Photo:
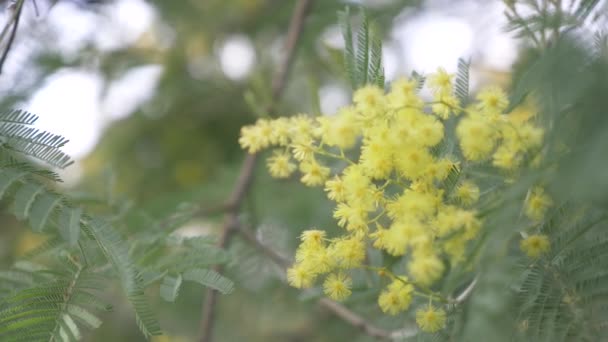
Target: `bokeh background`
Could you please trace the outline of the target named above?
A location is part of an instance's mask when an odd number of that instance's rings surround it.
[[[254,121],[270,101],[270,81],[281,55],[281,47],[295,1],[273,0],[210,0],[164,1],[160,0],[54,1],[27,1],[17,36],[0,77],[0,104],[2,108],[22,108],[40,116],[37,126],[71,139],[65,149],[77,162],[61,172],[65,187],[78,191],[84,197],[95,192],[118,204],[126,201],[160,219],[185,205],[213,206],[228,195],[244,156],[237,143],[240,126]],[[505,29],[504,3],[497,0],[379,0],[357,1],[318,0],[311,9],[279,112],[287,114],[302,112],[330,115],[349,101],[351,92],[341,67],[342,39],[337,22],[337,12],[346,6],[365,6],[384,36],[383,59],[387,81],[416,72],[427,73],[442,67],[454,73],[458,58],[470,59],[472,88],[490,82],[508,86],[511,67],[518,62],[526,46]],[[220,298],[216,331],[217,341],[367,341],[359,333],[315,306],[314,294],[305,299],[298,291],[283,286],[281,273],[265,259],[236,239],[231,246],[232,259],[226,274],[237,282],[237,292]],[[258,237],[286,255],[291,255],[299,232],[312,226],[332,226],[330,208],[319,191],[306,189],[297,183],[271,181],[261,166],[243,214],[258,228]],[[155,298],[166,335],[157,341],[192,341],[197,335],[204,290],[186,286],[175,304],[166,304]],[[106,317],[103,326],[86,340],[143,341],[128,310],[115,299],[115,311]],[[1,219],[7,233],[0,236],[0,258],[5,266],[43,239],[20,228],[10,218]],[[193,220],[179,231],[183,234],[215,234],[221,221],[220,215]],[[387,317],[386,326],[403,324]],[[7,11],[0,16],[0,23],[8,21]],[[370,300],[362,296],[359,300],[363,306]]]

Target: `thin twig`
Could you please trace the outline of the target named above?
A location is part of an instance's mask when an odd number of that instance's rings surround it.
[[[0,75],[2,72],[2,70],[7,57],[10,50],[14,41],[19,23],[19,21],[22,11],[24,0],[20,0],[22,1],[17,2],[17,6],[16,6],[14,14],[10,21],[13,22],[12,30],[11,30],[6,47],[5,47],[1,57],[0,58]],[[6,32],[6,28],[3,30],[1,42]],[[9,25],[11,24],[6,24]]]
[[[292,64],[298,42],[302,32],[304,20],[313,0],[299,0],[296,4],[290,23],[284,48],[285,54],[272,81],[272,103],[268,111],[272,112],[279,101],[284,90],[288,73]],[[243,200],[252,180],[257,158],[256,154],[246,156],[246,158],[241,168],[241,171],[234,188],[226,203],[228,209],[225,216],[218,245],[221,248],[226,248],[238,224],[238,214]],[[207,290],[203,307],[200,326],[201,330],[200,342],[208,342],[212,341],[218,293],[213,290]],[[216,270],[219,274],[223,270],[221,266],[217,266]]]

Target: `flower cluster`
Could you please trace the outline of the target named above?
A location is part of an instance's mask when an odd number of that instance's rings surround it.
[[[352,280],[348,273],[354,269],[374,269],[366,261],[366,248],[375,248],[396,257],[405,257],[406,265],[399,275],[383,268],[375,269],[389,279],[389,284],[379,293],[378,304],[383,312],[394,315],[408,309],[414,295],[425,295],[432,300],[436,297],[429,289],[443,276],[447,268],[462,262],[467,244],[478,236],[482,223],[475,208],[482,194],[474,177],[466,172],[467,166],[487,164],[497,170],[496,174],[508,181],[526,161],[538,159],[544,131],[534,124],[534,110],[519,107],[506,113],[509,103],[506,94],[498,88],[493,87],[480,91],[473,103],[463,108],[454,93],[453,76],[441,69],[427,78],[432,99],[425,102],[418,92],[421,85],[417,79],[403,79],[393,82],[389,92],[370,84],[354,92],[353,105],[340,109],[337,114],[318,117],[302,115],[272,120],[260,119],[254,125],[243,127],[239,143],[252,154],[272,146],[276,148],[266,162],[270,173],[276,178],[289,178],[299,169],[301,183],[313,187],[323,187],[329,199],[335,202],[334,218],[343,230],[342,236],[329,238],[324,230],[313,229],[304,232],[295,256],[296,262],[287,272],[288,282],[296,288],[313,287],[319,277],[324,277],[323,288],[326,294],[334,300],[343,300],[351,294]],[[421,330],[437,332],[445,323],[445,312],[430,305],[416,314]],[[536,190],[528,198],[525,212],[533,221],[541,218],[551,202],[541,190]]]

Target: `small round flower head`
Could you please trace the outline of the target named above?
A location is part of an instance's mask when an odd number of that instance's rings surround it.
[[[520,247],[523,252],[529,257],[534,259],[539,257],[544,254],[550,250],[550,242],[547,236],[543,234],[534,234],[536,235],[531,235],[524,239],[520,243]]]
[[[289,145],[290,135],[290,120],[284,117],[280,117],[270,122],[270,127],[271,125],[272,131],[270,137],[270,143],[274,145],[285,146]]]
[[[465,158],[472,161],[479,161],[488,157],[494,149],[498,138],[497,132],[493,125],[486,120],[476,114],[475,116],[469,116],[460,120],[456,129],[456,133],[459,140],[460,147]]]
[[[414,289],[413,285],[407,283],[407,277],[399,277],[402,280],[396,279],[383,291],[378,298],[378,304],[383,312],[394,316],[400,312],[408,309],[411,303]]]
[[[524,210],[527,217],[535,221],[541,221],[549,207],[552,205],[552,200],[547,194],[546,195],[543,188],[537,187],[530,191],[526,200],[525,206]]]
[[[353,98],[354,103],[357,110],[364,119],[373,119],[379,117],[385,111],[386,103],[383,90],[376,86],[372,85],[367,85],[355,91]]]
[[[331,256],[337,261],[338,265],[344,268],[353,268],[361,266],[362,263],[365,257],[365,245],[362,240],[356,237],[352,237],[338,240],[331,245]]]
[[[485,111],[489,111],[493,113],[500,113],[506,109],[509,104],[507,96],[503,90],[497,87],[489,87],[482,90],[477,94],[478,105],[480,110]]]
[[[497,167],[508,171],[516,169],[520,165],[521,159],[516,150],[506,145],[501,145],[495,152],[492,157],[492,164]]]
[[[243,149],[247,149],[249,153],[253,154],[269,146],[270,142],[270,136],[273,130],[269,129],[269,124],[264,120],[259,120],[255,125],[245,126],[241,128],[241,135],[239,139],[239,143]]]
[[[467,205],[475,204],[478,200],[480,195],[480,191],[478,187],[473,182],[469,181],[464,181],[456,188],[455,192],[455,196],[462,204]]]
[[[454,77],[454,74],[449,74],[446,70],[442,68],[438,68],[437,72],[428,76],[428,85],[431,90],[436,94],[440,96],[446,96],[452,93],[452,81]]]
[[[349,297],[351,294],[352,281],[351,278],[341,273],[336,274],[330,274],[326,279],[323,284],[324,293],[329,297],[334,300],[338,301],[342,301]]]
[[[300,264],[296,264],[287,270],[287,280],[290,285],[296,288],[311,288],[316,277],[316,273]]]
[[[433,284],[442,274],[445,268],[441,259],[434,253],[414,253],[413,257],[408,265],[408,271],[414,278],[416,282],[426,286]]]
[[[432,112],[437,116],[443,120],[447,120],[452,112],[456,115],[460,113],[460,109],[459,108],[460,104],[458,98],[450,94],[448,95],[442,95],[437,98],[435,103],[431,107]]]
[[[431,305],[426,305],[416,311],[416,321],[421,330],[426,332],[433,333],[437,332],[445,327],[446,319],[446,312],[440,308],[436,308]]]
[[[423,106],[423,102],[416,92],[418,88],[418,82],[414,79],[408,79],[402,78],[392,82],[391,91],[387,94],[387,98],[389,106],[393,109],[397,109],[407,107],[420,108]]]
[[[301,182],[308,186],[318,186],[324,184],[326,180],[330,174],[330,169],[318,163],[315,159],[310,159],[312,160],[305,161],[300,164],[300,170],[303,174]]]
[[[291,162],[291,157],[289,153],[280,150],[276,150],[271,157],[268,158],[267,162],[267,166],[272,177],[279,178],[287,178],[294,172],[296,168],[295,164]]]
[[[367,228],[368,214],[364,207],[354,204],[355,205],[350,205],[346,203],[339,203],[334,212],[334,218],[338,219],[338,225],[345,228],[350,231],[365,231]]]
[[[356,112],[353,108],[347,107],[341,109],[336,115],[320,117],[317,120],[320,125],[319,130],[321,139],[329,146],[336,146],[343,149],[348,149],[354,146],[358,137],[360,134],[360,127],[356,119]]]
[[[327,197],[332,200],[337,202],[341,202],[345,200],[345,189],[343,181],[337,175],[332,179],[326,181],[324,190],[327,192]]]
[[[313,145],[314,141],[311,139],[301,139],[291,145],[293,155],[295,159],[301,162],[309,161],[314,158],[314,153],[315,149]]]
[[[315,245],[322,244],[326,236],[326,232],[322,230],[307,230],[303,232],[302,233],[300,238],[301,238],[302,243],[309,244],[313,244]]]

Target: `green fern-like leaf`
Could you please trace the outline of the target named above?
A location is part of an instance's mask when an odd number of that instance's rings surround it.
[[[88,308],[108,310],[110,307],[106,305],[98,305],[102,302],[89,292],[85,278],[88,270],[78,265],[73,265],[67,268],[73,270],[68,273],[61,274],[54,280],[21,290],[0,300],[0,341],[77,341],[82,337],[80,324],[93,330],[101,325],[101,320]]]
[[[36,116],[30,113],[19,111],[13,111],[0,114],[0,138],[2,150],[10,155],[15,155],[23,154],[35,158],[55,167],[64,168],[72,164],[71,158],[59,149],[69,141],[61,136],[39,130],[30,126],[37,120]]]
[[[357,86],[359,87],[367,84],[368,80],[369,55],[370,51],[370,38],[369,19],[365,11],[362,10],[363,14],[363,21],[357,35],[356,67],[357,82]]]
[[[100,249],[113,266],[114,269],[119,275],[123,289],[133,307],[136,314],[136,320],[140,329],[145,336],[151,336],[161,334],[160,326],[154,314],[151,310],[140,285],[141,280],[138,271],[129,256],[127,247],[122,237],[108,223],[98,219],[94,219],[83,222],[83,230],[95,241]]]
[[[192,269],[183,273],[183,279],[189,281],[193,281],[216,290],[224,294],[228,294],[232,292],[234,288],[233,282],[228,279],[224,277],[220,274],[212,270],[204,269]]]
[[[470,62],[465,61],[464,59],[460,58],[458,61],[457,73],[455,83],[454,89],[454,93],[460,101],[461,107],[465,107],[468,100],[469,94],[469,78]]]
[[[0,112],[0,123],[22,124],[23,125],[33,125],[39,118],[35,115],[26,111],[20,110],[16,110],[11,110],[3,112]]]
[[[174,277],[167,274],[163,279],[163,280],[160,286],[160,294],[163,299],[170,302],[174,302],[178,295],[182,282],[182,276],[178,275]]]
[[[350,12],[348,8],[338,13],[339,21],[345,43],[344,58],[344,66],[349,80],[353,89],[357,89],[367,84],[373,84],[381,88],[384,88],[385,79],[382,64],[382,40],[376,26],[370,19],[365,10],[361,9],[362,17],[362,22],[356,37],[356,51],[354,47],[352,29],[350,21]]]
[[[338,19],[345,44],[344,55],[344,64],[347,76],[352,86],[356,87],[357,83],[357,79],[355,65],[355,58],[352,33],[350,13],[350,8],[346,6],[346,10],[338,12]]]

